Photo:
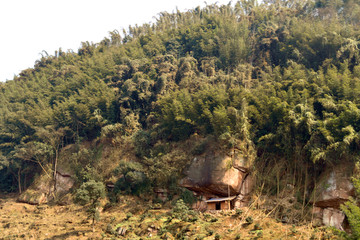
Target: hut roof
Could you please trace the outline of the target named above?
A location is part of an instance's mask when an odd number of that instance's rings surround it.
[[[229,196],[231,197],[217,198],[212,198],[208,200],[204,201],[207,203],[214,202],[220,202],[230,200],[232,200],[236,198],[236,196]]]

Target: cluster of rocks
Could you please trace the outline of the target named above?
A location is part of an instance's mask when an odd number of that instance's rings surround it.
[[[352,196],[354,196],[355,190],[353,185],[350,179],[353,171],[353,165],[349,163],[343,163],[334,167],[326,169],[320,177],[316,187],[311,195],[312,195],[311,203],[314,203],[313,214],[315,221],[315,225],[323,224],[328,226],[332,226],[337,228],[343,230],[343,224],[345,219],[345,215],[340,209],[341,204],[345,203]]]
[[[251,193],[255,184],[255,180],[250,171],[251,164],[246,157],[236,151],[229,153],[211,150],[194,158],[186,173],[186,177],[180,181],[180,185],[192,191],[198,195],[199,202],[194,203],[193,208],[202,211],[207,209],[207,205],[206,200],[213,198],[236,196],[233,202],[233,208],[237,209],[248,205],[250,200]],[[348,163],[344,163],[335,167],[329,168],[324,171],[316,184],[315,188],[311,194],[311,199],[310,203],[314,206],[313,213],[314,221],[315,225],[327,225],[342,229],[345,218],[344,214],[340,209],[341,204],[345,203],[352,196],[354,196],[354,187],[350,179],[353,171],[353,165]],[[18,200],[21,202],[37,205],[45,203],[53,199],[55,195],[67,194],[73,186],[75,181],[71,173],[59,168],[56,175],[56,187],[53,186],[53,180],[45,177],[41,178],[21,195]],[[163,200],[167,199],[167,191],[163,189],[156,189],[155,192],[158,198]]]
[[[194,204],[192,208],[203,211],[207,209],[207,205],[205,201],[211,198],[219,198],[223,197],[236,196],[233,207],[240,208],[248,205],[255,181],[250,172],[250,164],[245,157],[235,151],[232,155],[214,151],[206,151],[208,152],[194,158],[186,173],[186,177],[180,181],[180,185],[194,192],[198,197],[199,201]],[[314,206],[313,210],[314,224],[332,226],[343,230],[345,215],[340,209],[341,204],[345,203],[352,196],[354,196],[354,188],[350,179],[353,171],[353,165],[349,163],[344,163],[334,167],[326,169],[319,178],[314,190],[311,194],[312,198],[310,202]]]
[[[199,201],[194,204],[193,208],[200,210],[206,210],[207,205],[206,205],[205,200],[216,197],[221,197],[236,196],[234,203],[234,208],[239,208],[245,206],[247,206],[250,199],[250,194],[254,186],[254,179],[249,170],[251,163],[242,155],[236,151],[226,154],[222,152],[212,151],[208,151],[202,155],[195,157],[192,162],[186,173],[186,177],[180,181],[180,185],[196,193],[199,197]]]

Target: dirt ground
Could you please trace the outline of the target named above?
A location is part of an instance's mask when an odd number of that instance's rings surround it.
[[[97,230],[94,234],[88,221],[86,221],[86,216],[82,208],[76,205],[64,206],[49,206],[47,205],[37,206],[16,202],[16,196],[13,195],[5,197],[0,195],[0,239],[72,239],[79,239],[100,238],[100,235]]]
[[[169,219],[170,210],[161,209],[157,210],[145,210],[145,202],[139,205],[139,199],[124,197],[119,204],[101,213],[101,221],[96,224],[94,233],[89,220],[88,222],[85,210],[80,206],[72,204],[66,206],[50,205],[45,204],[37,206],[16,202],[17,195],[0,196],[0,240],[11,239],[33,239],[37,240],[47,239],[51,240],[60,239],[179,239],[185,237],[184,239],[296,239],[341,239],[335,236],[327,228],[312,228],[309,224],[298,226],[283,224],[270,217],[259,210],[244,211],[242,215],[238,216],[236,211],[227,211],[216,213],[199,213],[197,222],[182,222],[177,219]],[[113,229],[120,227],[128,230],[126,236],[120,236],[108,231],[109,225]],[[245,219],[251,215],[254,222],[244,228]]]

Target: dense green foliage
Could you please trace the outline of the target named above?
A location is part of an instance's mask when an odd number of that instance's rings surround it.
[[[354,177],[353,175],[353,181],[355,189],[356,195],[356,199],[352,198],[344,204],[341,207],[341,209],[345,214],[349,223],[351,230],[351,234],[347,236],[350,239],[359,239],[360,237],[360,209],[359,205],[360,201],[359,202],[360,190],[360,172],[359,174],[360,167],[360,163],[358,162],[356,166],[356,173]]]
[[[99,214],[100,200],[104,198],[106,193],[104,184],[100,182],[97,182],[93,180],[90,180],[90,181],[83,183],[77,191],[75,197],[75,201],[84,206],[87,206],[87,211],[90,218],[92,219],[92,224],[94,228],[94,223],[99,220]]]
[[[287,163],[284,167],[293,177],[303,174],[304,169],[295,167],[300,165],[315,166],[347,160],[354,161],[359,158],[360,142],[360,59],[359,51],[360,31],[360,2],[356,0],[282,0],[264,1],[260,4],[253,0],[243,0],[223,6],[212,5],[183,12],[160,13],[156,23],[133,27],[121,34],[117,31],[110,32],[110,36],[97,44],[85,42],[77,53],[57,51],[54,56],[46,54],[36,62],[34,68],[25,70],[13,80],[0,85],[0,186],[2,190],[11,191],[11,185],[20,190],[27,187],[23,180],[33,168],[40,172],[46,164],[55,172],[58,152],[65,145],[98,138],[113,138],[117,136],[133,136],[139,164],[120,167],[120,171],[125,177],[117,184],[122,190],[132,192],[139,190],[137,183],[149,180],[156,186],[170,185],[171,178],[179,175],[186,157],[182,156],[175,160],[164,142],[185,140],[195,134],[203,137],[214,136],[223,147],[236,147],[249,156],[257,149],[257,160],[265,166],[279,159],[285,159]]]

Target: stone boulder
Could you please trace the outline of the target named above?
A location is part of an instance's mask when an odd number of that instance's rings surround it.
[[[320,176],[320,180],[317,184],[317,187],[313,193],[311,194],[312,198],[311,202],[313,203],[315,200],[315,206],[323,208],[330,208],[339,209],[341,204],[349,200],[349,197],[354,196],[354,187],[351,181],[351,178],[353,170],[353,164],[342,164],[327,170]]]
[[[228,154],[222,152],[208,151],[207,152],[194,158],[186,173],[186,177],[180,181],[180,185],[196,192],[201,192],[207,194],[212,194],[218,196],[236,195],[240,194],[245,177],[248,175],[250,163],[247,162],[247,159],[237,152]],[[244,190],[248,193],[249,189]],[[247,183],[247,186],[252,185]]]
[[[166,189],[160,188],[156,188],[155,187],[154,192],[156,196],[156,198],[157,198],[164,202],[168,199],[168,190]]]
[[[240,191],[239,195],[236,198],[234,202],[234,208],[236,209],[244,207],[249,205],[250,199],[250,194],[252,191],[255,184],[255,181],[252,175],[250,174],[248,174],[243,181]]]
[[[40,205],[46,203],[47,203],[47,197],[45,193],[34,190],[29,189],[27,190],[19,196],[18,201],[23,203],[27,203],[33,205]]]
[[[315,218],[320,220],[323,225],[330,226],[334,227],[338,229],[343,230],[342,226],[344,221],[345,217],[344,213],[340,209],[340,205],[348,201],[350,197],[354,196],[355,190],[353,185],[351,181],[351,178],[354,167],[353,163],[343,163],[334,167],[326,169],[320,177],[315,190],[311,194],[311,201],[315,206],[313,213]]]
[[[63,194],[69,192],[70,190],[73,186],[75,182],[74,178],[72,176],[73,174],[68,171],[62,170],[63,169],[58,169],[56,176],[56,193],[59,194]]]
[[[31,186],[24,192],[19,196],[18,201],[21,202],[30,204],[35,205],[40,205],[46,203],[51,200],[52,200],[57,196],[63,196],[67,194],[74,185],[75,181],[72,175],[69,171],[65,171],[59,168],[56,175],[56,186],[54,189],[54,182],[52,178],[45,174],[43,174],[37,178]]]
[[[337,209],[329,208],[325,208],[323,211],[323,216],[322,220],[324,225],[334,227],[340,230],[344,230],[342,226],[343,222],[344,222],[345,216],[343,212]]]

